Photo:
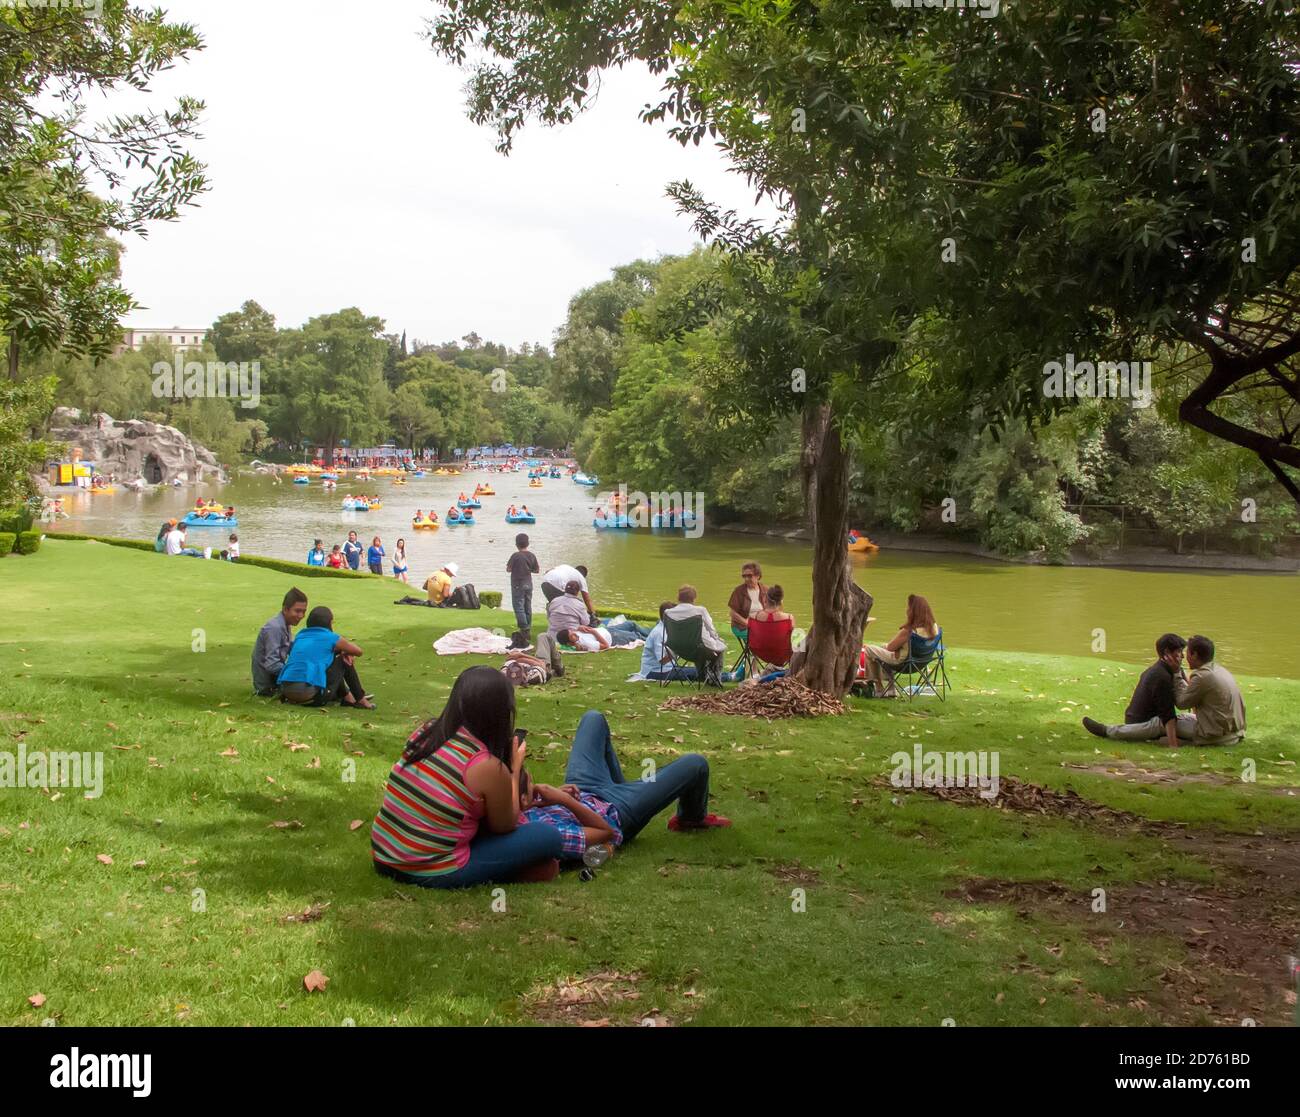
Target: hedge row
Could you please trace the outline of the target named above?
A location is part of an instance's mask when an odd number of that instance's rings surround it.
[[[14,550],[17,540],[17,534],[10,532],[0,532],[0,558],[8,556]]]
[[[18,534],[14,551],[21,555],[30,555],[39,550],[42,539],[42,533],[38,531],[23,531]]]
[[[316,567],[297,561],[250,555],[241,555],[238,562],[243,565],[257,566],[302,577],[334,577],[367,578],[374,577],[367,572],[334,569],[327,567]],[[156,552],[154,541],[129,539],[63,532],[51,532],[46,539],[93,541],[105,544],[150,552]]]

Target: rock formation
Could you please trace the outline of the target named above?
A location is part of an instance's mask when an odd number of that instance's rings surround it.
[[[123,482],[138,480],[151,484],[219,479],[223,475],[219,464],[210,451],[194,443],[175,427],[143,420],[116,421],[106,414],[97,413],[85,419],[78,409],[61,407],[55,410],[50,421],[50,437],[65,444],[64,460],[71,460],[74,451],[79,451],[81,460],[93,462],[100,473],[111,474]]]

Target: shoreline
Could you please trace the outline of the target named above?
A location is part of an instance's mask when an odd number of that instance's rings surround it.
[[[871,538],[884,550],[963,555],[1009,565],[1055,565],[1085,567],[1162,569],[1182,571],[1289,574],[1300,573],[1300,559],[1281,556],[1265,558],[1248,555],[1219,552],[1180,555],[1160,548],[1134,548],[1121,551],[1112,549],[1097,555],[1072,553],[1060,562],[1052,563],[1038,556],[1011,557],[993,552],[971,541],[921,533],[907,535],[885,532],[871,534]],[[734,522],[721,525],[708,525],[715,531],[743,535],[762,536],[811,543],[811,534],[807,528],[769,527]]]

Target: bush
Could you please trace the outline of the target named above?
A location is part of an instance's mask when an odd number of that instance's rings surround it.
[[[485,607],[495,609],[501,606],[503,595],[503,591],[486,591],[479,594],[480,603]]]
[[[236,564],[257,566],[302,577],[337,577],[364,578],[373,580],[374,576],[367,570],[362,571],[342,570],[325,567],[314,567],[302,562],[250,555],[241,555]]]
[[[31,530],[34,522],[33,512],[25,506],[15,508],[11,508],[0,512],[0,532],[9,533],[16,535]]]
[[[38,531],[25,531],[18,534],[15,549],[18,554],[27,555],[34,554],[39,550],[42,539],[42,533]]]
[[[0,557],[6,557],[14,550],[17,538],[16,534],[11,532],[0,532]]]

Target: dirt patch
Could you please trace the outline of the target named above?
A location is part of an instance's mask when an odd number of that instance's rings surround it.
[[[625,973],[606,971],[589,975],[568,977],[533,989],[521,998],[523,1011],[536,1020],[550,1024],[565,1024],[586,1027],[601,1027],[628,1024],[648,1026],[670,1026],[670,1021],[655,1007],[628,1021],[625,1010],[642,999],[641,984],[646,976],[640,972]]]
[[[1282,905],[1276,893],[1263,885],[1215,886],[1169,881],[1136,884],[1106,889],[1106,912],[1094,912],[1095,898],[1091,891],[1074,891],[1054,882],[1023,882],[981,878],[968,880],[944,895],[974,905],[1005,904],[1015,907],[1020,919],[1046,916],[1081,927],[1103,960],[1115,940],[1133,936],[1160,936],[1180,941],[1187,950],[1187,961],[1162,971],[1157,989],[1135,991],[1131,1006],[1152,1008],[1163,1023],[1182,1025],[1209,1022],[1219,1025],[1239,1025],[1246,1017],[1263,1024],[1285,1025],[1291,1021],[1294,998],[1286,961],[1294,946],[1298,914],[1294,903]]]
[[[1067,764],[1068,768],[1126,782],[1147,785],[1175,786],[1193,784],[1208,784],[1218,786],[1240,785],[1242,781],[1235,777],[1213,772],[1180,772],[1175,770],[1146,768],[1128,760],[1120,759],[1091,765]],[[1290,797],[1296,796],[1300,788],[1285,786],[1270,786],[1255,784],[1250,786],[1256,788],[1260,793]]]
[[[1087,800],[1071,790],[1057,791],[1009,776],[1000,778],[997,799],[984,799],[978,787],[913,789],[959,805],[973,806],[1059,817],[1118,833],[1139,834],[1162,839],[1178,851],[1256,878],[1290,901],[1297,895],[1296,881],[1300,881],[1300,834],[1256,832],[1252,834],[1189,827],[1182,824],[1153,820]],[[883,775],[872,782],[896,792],[913,790],[894,788]]]
[[[793,717],[810,717],[845,714],[848,710],[840,700],[811,689],[794,679],[786,677],[767,684],[738,687],[732,690],[703,692],[686,697],[673,697],[661,704],[660,708],[668,710],[698,710],[702,712],[746,716],[770,720]]]
[[[783,882],[799,885],[818,885],[823,882],[819,871],[802,866],[796,862],[790,862],[767,866],[765,870],[779,880]]]

